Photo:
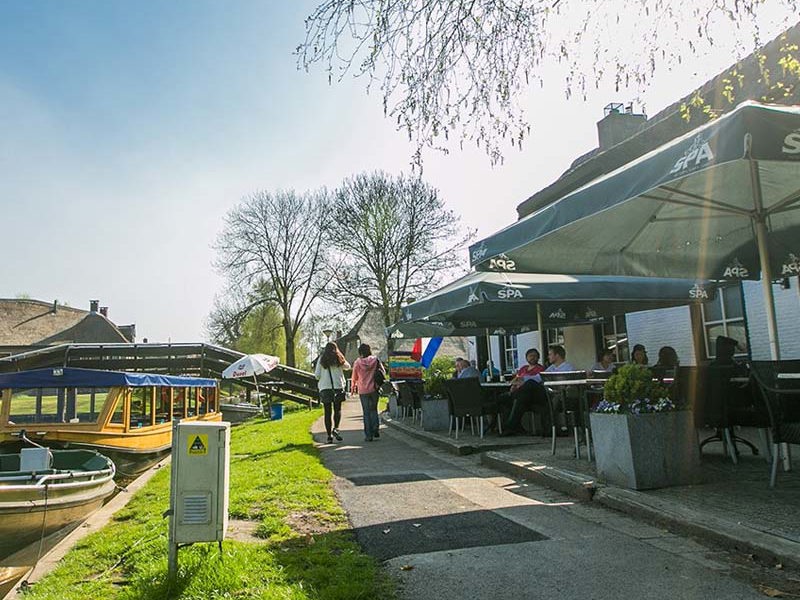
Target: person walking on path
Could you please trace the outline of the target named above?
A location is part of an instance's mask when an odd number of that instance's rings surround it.
[[[379,371],[385,376],[384,367],[376,357],[372,355],[371,347],[367,344],[361,344],[358,349],[359,358],[354,362],[351,381],[351,389],[359,394],[363,412],[365,441],[371,441],[380,437],[377,407],[379,391],[375,381],[375,374]]]
[[[342,441],[339,429],[341,418],[341,405],[345,398],[346,380],[343,371],[351,367],[339,349],[335,342],[328,342],[315,367],[315,376],[318,381],[318,388],[321,402],[324,409],[324,421],[327,434],[327,443],[333,443],[334,438],[338,441]]]

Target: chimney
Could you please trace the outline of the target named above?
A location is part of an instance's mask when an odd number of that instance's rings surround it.
[[[57,313],[58,307],[58,301],[56,300],[54,300],[53,304],[52,313],[55,314]]]
[[[641,125],[645,123],[647,119],[646,114],[634,114],[632,104],[625,106],[621,103],[610,103],[604,109],[604,118],[597,123],[599,147],[602,151],[620,143],[637,133]]]
[[[99,310],[100,314],[105,317],[108,318],[108,306],[103,306],[99,308]]]
[[[99,300],[90,300],[90,312],[93,313],[97,313],[98,311],[99,304]]]

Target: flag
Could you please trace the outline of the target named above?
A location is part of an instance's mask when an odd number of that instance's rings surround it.
[[[417,338],[415,341],[411,351],[411,356],[413,360],[420,362],[422,355],[422,338]]]
[[[423,367],[428,368],[436,354],[443,340],[443,337],[434,337],[436,338],[431,338],[421,358],[420,362]]]

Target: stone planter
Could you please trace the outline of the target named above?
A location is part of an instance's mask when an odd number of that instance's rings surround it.
[[[699,449],[691,411],[675,411],[673,412],[642,414],[638,415],[594,413],[590,415],[592,436],[594,444],[598,477],[608,483],[632,489],[650,489],[694,483],[699,465]]]
[[[449,426],[449,412],[447,399],[436,396],[429,396],[422,400],[423,420],[423,429],[426,431],[438,431],[447,430]]]

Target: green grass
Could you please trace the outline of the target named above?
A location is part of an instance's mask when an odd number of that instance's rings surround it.
[[[231,448],[230,516],[258,521],[256,533],[263,541],[225,541],[221,557],[216,544],[199,544],[179,550],[179,577],[171,586],[167,581],[167,520],[161,516],[168,506],[169,473],[166,469],[156,475],[106,527],[82,540],[61,562],[57,569],[33,587],[25,598],[61,600],[135,599],[140,600],[241,598],[349,600],[395,597],[393,584],[373,559],[363,554],[353,538],[343,512],[330,486],[331,473],[322,466],[308,430],[321,411],[294,411],[279,422],[259,421],[233,428]]]

